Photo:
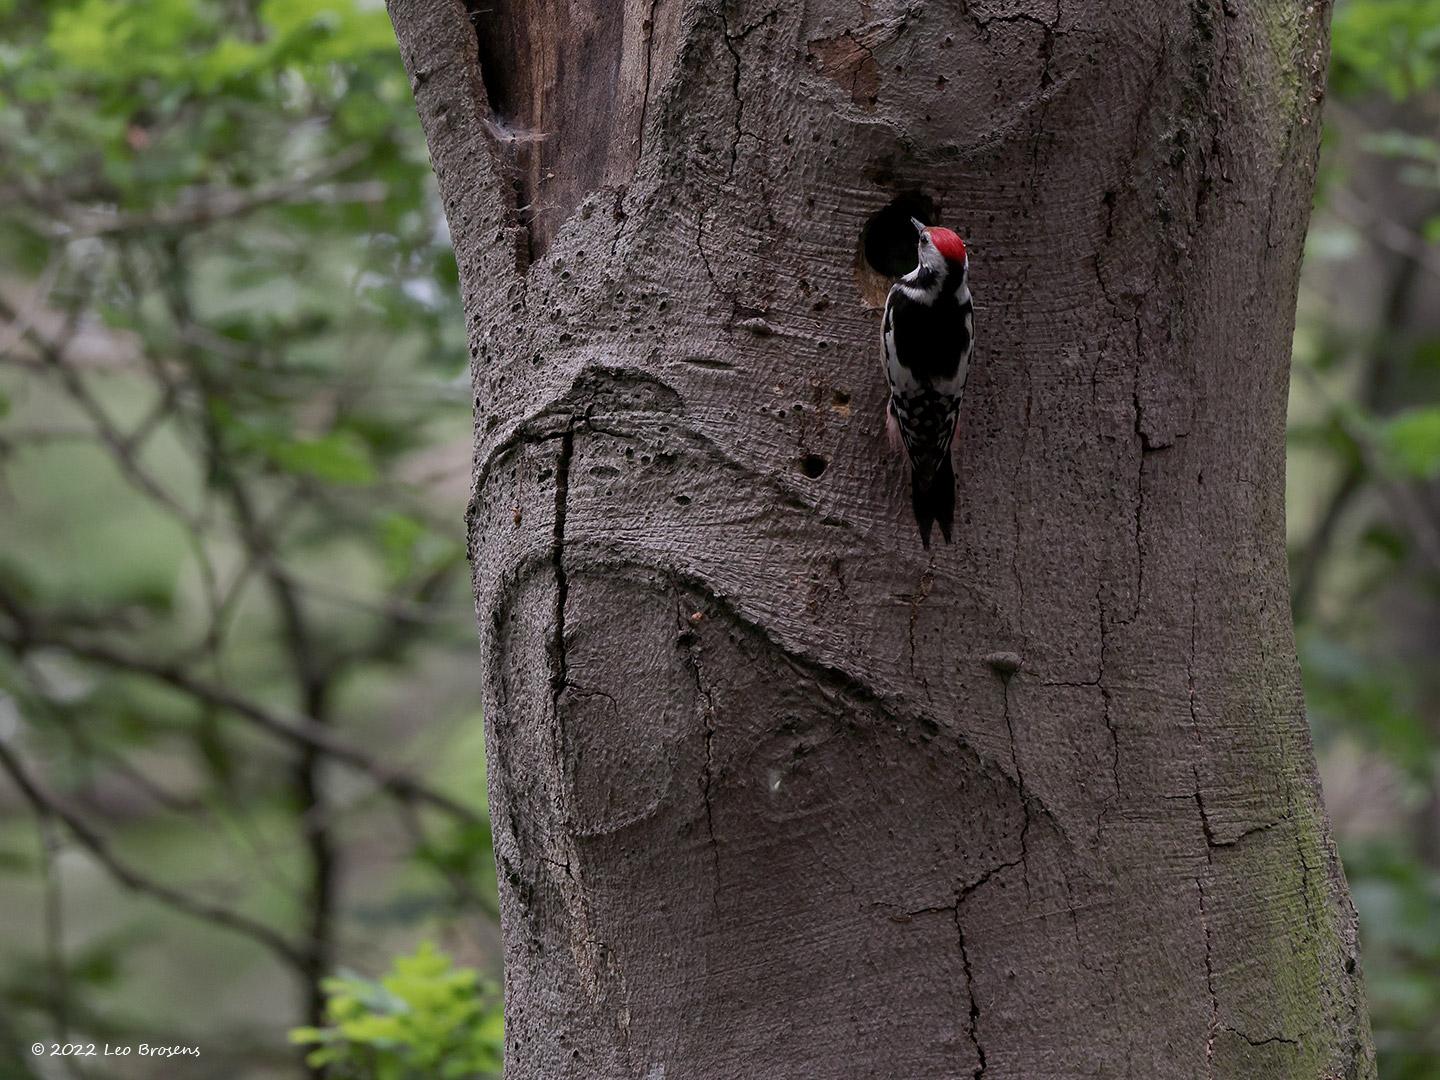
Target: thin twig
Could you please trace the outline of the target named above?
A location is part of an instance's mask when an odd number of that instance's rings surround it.
[[[90,420],[100,438],[110,450],[121,472],[141,491],[170,512],[193,532],[201,527],[194,517],[139,464],[129,438],[117,428],[104,408],[90,392],[82,377],[65,359],[65,343],[48,340],[31,326],[23,330],[21,336],[35,348],[47,370],[57,377],[65,391]],[[0,296],[0,315],[18,323],[17,312]]]
[[[245,215],[259,209],[276,205],[321,202],[333,204],[379,202],[389,196],[389,188],[383,182],[371,180],[349,183],[326,184],[322,183],[367,157],[368,147],[356,144],[303,176],[245,190],[199,187],[180,192],[173,204],[138,213],[129,214],[101,211],[88,211],[56,224],[56,232],[68,238],[93,237],[151,233],[179,228],[190,229]]]
[[[113,853],[106,839],[85,822],[43,791],[8,745],[0,741],[0,768],[7,774],[36,814],[52,817],[62,823],[78,843],[123,887],[148,896],[182,913],[247,936],[268,948],[287,963],[303,970],[305,963],[304,953],[268,926],[240,913],[184,893],[140,873]]]
[[[1406,484],[1394,480],[1388,474],[1381,450],[1369,431],[1354,423],[1337,408],[1315,372],[1302,366],[1299,370],[1326,405],[1342,431],[1352,443],[1370,473],[1376,477],[1381,491],[1398,517],[1408,526],[1419,549],[1436,573],[1440,573],[1440,530]]]
[[[265,707],[222,686],[192,676],[182,668],[132,655],[104,644],[67,639],[27,614],[14,598],[0,590],[0,605],[18,625],[15,631],[0,636],[0,640],[18,652],[37,647],[56,648],[85,660],[149,677],[208,704],[236,714],[271,735],[299,747],[309,747],[327,754],[330,758],[370,777],[381,790],[400,800],[427,804],[468,823],[477,824],[482,820],[472,810],[412,778],[385,767],[363,751],[336,736],[329,728],[306,717],[288,715]]]
[[[0,356],[10,353],[34,325],[37,313],[46,305],[63,263],[62,254],[57,250],[50,257],[30,294],[23,303],[23,310],[6,317],[13,319],[6,335],[0,342]]]

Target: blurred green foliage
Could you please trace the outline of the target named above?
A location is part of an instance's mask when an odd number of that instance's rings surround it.
[[[1290,496],[1292,588],[1306,694],[1326,782],[1327,799],[1361,921],[1361,941],[1382,1080],[1431,1080],[1440,1075],[1440,667],[1435,661],[1440,625],[1440,324],[1440,95],[1440,4],[1432,0],[1340,0],[1334,14],[1331,82],[1321,188],[1302,284],[1291,408]]]
[[[421,935],[440,935],[455,953],[493,968],[495,907],[461,512],[469,479],[469,390],[456,273],[406,80],[383,6],[363,0],[75,0],[23,3],[0,2],[0,487],[6,533],[0,564],[0,854],[0,1074],[36,1075],[28,1044],[65,1035],[203,1043],[200,1063],[175,1062],[170,1076],[281,1076],[301,1063],[283,1032],[326,1006],[318,982],[342,964],[377,969]],[[457,994],[461,980],[420,957],[400,974],[409,993],[429,975]]]
[[[326,979],[328,1027],[293,1030],[292,1041],[315,1048],[306,1059],[338,1080],[462,1080],[501,1075],[503,1032],[498,986],[481,979],[475,970],[454,967],[450,959],[426,941],[413,956],[397,957],[392,971],[377,982],[354,976]]]
[[[1431,91],[1440,75],[1440,0],[1341,0],[1336,7],[1332,24],[1332,66],[1330,76],[1331,89],[1352,100],[1381,90],[1399,101]]]

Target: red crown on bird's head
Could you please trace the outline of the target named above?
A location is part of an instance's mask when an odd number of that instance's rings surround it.
[[[941,227],[931,227],[926,230],[936,249],[950,262],[963,263],[967,259],[966,247],[961,237],[952,230]]]

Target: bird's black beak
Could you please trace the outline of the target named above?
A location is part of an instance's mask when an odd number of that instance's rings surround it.
[[[918,234],[922,234],[927,227],[922,221],[912,216],[910,220],[912,224],[915,228]]]

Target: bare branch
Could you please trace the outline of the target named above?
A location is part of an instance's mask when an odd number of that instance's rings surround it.
[[[201,524],[139,464],[132,440],[117,428],[107,412],[90,391],[81,375],[65,361],[63,343],[49,340],[31,327],[24,326],[17,313],[4,298],[0,296],[0,314],[21,328],[20,337],[34,346],[46,369],[57,377],[65,391],[93,424],[99,437],[109,449],[122,473],[141,491],[182,521],[193,532],[198,532]]]
[[[226,188],[198,187],[181,191],[173,204],[134,214],[87,210],[55,224],[55,232],[70,239],[152,233],[165,230],[190,229],[243,216],[264,207],[320,202],[333,203],[373,203],[383,201],[389,194],[388,186],[379,181],[327,184],[323,183],[366,158],[367,146],[357,144],[300,177],[244,190]]]
[[[0,338],[0,356],[10,353],[34,325],[35,316],[46,304],[57,279],[63,262],[62,256],[57,252],[51,255],[29,296],[25,300],[18,314],[6,316],[13,319],[5,337]]]
[[[1408,485],[1391,477],[1382,458],[1382,451],[1371,432],[1349,418],[1337,407],[1314,371],[1302,365],[1299,369],[1317,394],[1327,405],[1344,435],[1352,442],[1366,467],[1376,478],[1381,491],[1395,513],[1408,527],[1419,549],[1435,572],[1440,573],[1440,528]]]
[[[142,874],[116,856],[110,848],[107,840],[87,823],[43,791],[8,745],[0,741],[0,768],[8,775],[37,815],[61,822],[78,843],[123,887],[148,896],[191,917],[240,933],[263,945],[287,963],[303,970],[306,964],[304,953],[269,926],[233,910],[202,900]]]
[[[251,722],[255,727],[294,746],[322,751],[335,761],[370,777],[380,789],[400,801],[426,804],[468,823],[479,824],[480,818],[472,810],[408,776],[395,772],[308,717],[288,715],[265,707],[226,688],[191,675],[181,667],[145,659],[101,643],[70,640],[27,613],[14,597],[0,590],[0,608],[6,611],[16,625],[13,631],[0,636],[0,640],[19,653],[37,647],[56,648],[82,659],[149,677],[208,704],[226,710]]]
[[[1338,217],[1361,230],[1363,235],[1379,246],[1404,257],[1412,259],[1422,268],[1436,277],[1440,277],[1440,254],[1421,236],[1402,224],[1388,217],[1383,211],[1362,199],[1351,190],[1342,186],[1335,189],[1330,198],[1330,206]]]

